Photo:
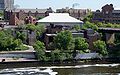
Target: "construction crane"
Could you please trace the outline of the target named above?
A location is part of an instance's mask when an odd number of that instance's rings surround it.
[[[78,3],[74,3],[72,6],[72,8],[76,8],[74,7],[81,5]]]

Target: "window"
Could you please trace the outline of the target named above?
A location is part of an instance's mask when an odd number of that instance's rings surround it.
[[[0,9],[3,9],[4,8],[4,4],[0,4]]]

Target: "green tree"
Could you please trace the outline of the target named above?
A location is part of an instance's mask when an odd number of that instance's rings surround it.
[[[103,55],[103,56],[108,54],[106,43],[104,41],[98,40],[99,41],[95,41],[94,44],[93,42],[95,50],[102,55]]]
[[[114,25],[110,23],[106,24],[105,25],[105,26],[110,28],[114,28]]]
[[[54,63],[55,60],[59,60],[60,58],[60,50],[57,49],[51,52],[51,59]]]
[[[56,61],[56,60],[61,62],[67,59],[71,59],[72,58],[70,54],[68,53],[63,52],[57,49],[51,52],[51,59],[53,62]]]
[[[86,21],[83,26],[83,30],[84,29],[90,28],[94,30],[98,30],[98,26],[93,23],[91,23],[88,21]]]
[[[76,25],[72,28],[75,29],[76,31],[80,30],[80,25]]]
[[[99,27],[103,27],[105,25],[101,22],[97,22],[99,23],[95,24]]]
[[[45,32],[45,25],[39,24],[36,26],[36,31],[37,37],[38,39],[40,35]]]
[[[5,31],[1,31],[0,34],[0,50],[6,51],[4,50],[8,51],[13,50],[17,50],[15,49],[21,45],[23,45],[20,39],[16,39],[10,34],[8,33],[10,32]]]
[[[74,48],[73,39],[72,33],[69,31],[61,31],[61,32],[57,34],[57,35],[54,39],[54,44],[56,48],[56,49],[63,50],[69,50]]]
[[[75,39],[75,50],[84,50],[88,49],[89,46],[85,39],[86,38],[79,37]]]
[[[37,56],[38,60],[43,61],[47,60],[46,59],[45,51],[45,47],[43,42],[38,41],[33,45],[35,46],[33,46],[37,53]]]
[[[26,33],[20,32],[18,31],[16,34],[16,38],[19,39],[21,39],[23,41],[27,38],[25,34]]]
[[[27,24],[26,29],[27,29],[31,31],[32,31],[36,30],[36,26],[33,24]]]
[[[92,12],[89,12],[88,15],[87,14],[83,20],[84,22],[89,21],[90,22],[92,20],[93,16]]]

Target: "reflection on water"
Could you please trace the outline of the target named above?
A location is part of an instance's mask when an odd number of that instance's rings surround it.
[[[55,74],[60,75],[120,75],[120,64],[97,64],[93,65],[84,65],[68,66],[55,66],[45,67],[29,68],[20,68],[8,69],[4,69],[0,71],[0,75],[57,75]]]
[[[66,68],[68,67],[62,68],[56,68],[53,70],[58,72],[58,75],[120,75],[120,64],[96,64],[94,65],[78,65],[71,68]]]

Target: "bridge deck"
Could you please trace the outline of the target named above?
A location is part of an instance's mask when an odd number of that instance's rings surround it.
[[[99,32],[112,33],[120,33],[120,28],[99,28],[98,30]]]

